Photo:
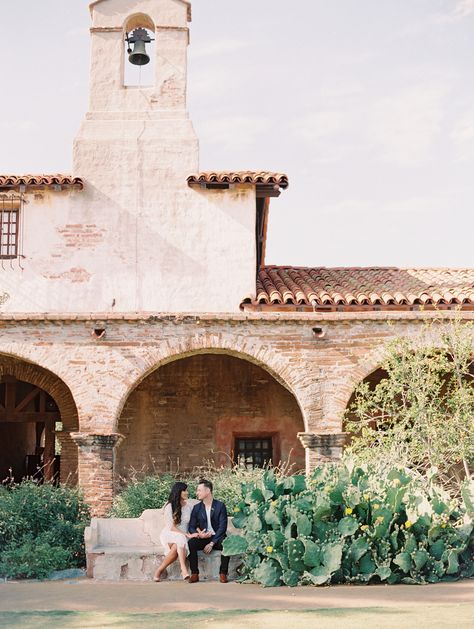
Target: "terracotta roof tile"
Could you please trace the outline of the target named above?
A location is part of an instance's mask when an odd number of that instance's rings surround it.
[[[220,171],[218,172],[203,172],[190,175],[187,179],[188,185],[211,184],[236,184],[267,185],[276,185],[285,190],[289,184],[287,175],[281,173],[241,171],[236,172],[228,171]]]
[[[318,307],[334,307],[341,306],[345,308],[358,307],[407,307],[419,305],[443,306],[450,305],[474,306],[474,269],[401,269],[393,267],[345,268],[317,268],[266,266],[261,269],[258,276],[255,301],[248,300],[244,303],[279,305],[288,304]]]
[[[78,177],[74,177],[67,175],[60,174],[50,175],[40,174],[38,175],[0,175],[0,188],[18,188],[19,186],[34,187],[52,187],[57,186],[70,187],[74,187],[79,189],[83,189],[84,183],[82,179]]]

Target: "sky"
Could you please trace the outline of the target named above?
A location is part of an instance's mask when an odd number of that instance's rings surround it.
[[[201,144],[201,170],[267,170],[287,173],[290,188],[271,203],[266,263],[297,266],[474,267],[474,0],[213,0],[194,0],[189,53],[188,107]],[[72,140],[87,109],[89,58],[89,23],[88,0],[0,0],[1,51],[0,58],[0,174],[72,172]]]

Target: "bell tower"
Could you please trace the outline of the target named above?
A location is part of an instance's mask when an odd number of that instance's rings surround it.
[[[191,18],[191,5],[183,0],[96,0],[90,4],[91,18],[91,56],[89,110],[76,138],[74,148],[74,172],[107,194],[114,190],[130,191],[136,200],[139,188],[142,199],[147,197],[147,184],[153,181],[155,186],[168,187],[179,181],[184,187],[187,174],[198,170],[198,142],[186,109],[187,49],[189,42],[188,22]],[[152,55],[153,75],[146,85],[126,85],[125,70],[129,63],[146,64],[148,55]],[[127,46],[133,54],[129,57]],[[140,40],[137,44],[137,32]]]
[[[256,185],[190,186],[187,179],[199,171],[197,138],[186,108],[187,53],[191,12],[189,3],[182,0],[97,0],[91,3],[91,64],[89,109],[74,142],[74,175],[84,180],[84,189],[72,199],[61,219],[66,221],[64,229],[82,230],[81,236],[68,243],[67,260],[73,268],[87,271],[87,280],[66,294],[72,308],[103,312],[217,312],[238,311],[242,298],[255,290],[256,246],[255,241]],[[146,80],[131,85],[126,70],[147,70]]]

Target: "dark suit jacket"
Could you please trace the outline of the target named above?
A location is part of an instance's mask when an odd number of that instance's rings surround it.
[[[215,533],[210,540],[216,544],[220,543],[226,536],[228,521],[227,511],[224,503],[217,500],[213,500],[211,508],[211,521],[212,527]],[[192,510],[188,529],[190,533],[196,533],[197,529],[206,530],[208,526],[205,506],[203,502],[199,502]]]

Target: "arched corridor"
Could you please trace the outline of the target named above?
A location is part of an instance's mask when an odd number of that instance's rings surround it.
[[[68,432],[77,428],[77,413],[71,393],[64,383],[50,372],[36,365],[3,354],[0,358],[0,481],[11,478],[18,482],[27,477],[33,477],[40,480],[52,480],[72,483],[77,483],[77,449]]]
[[[155,370],[132,391],[125,405],[118,424],[118,431],[125,438],[117,452],[116,475],[127,478],[132,468],[139,471],[156,472],[186,470],[202,465],[204,461],[211,460],[217,465],[225,465],[241,457],[250,465],[262,465],[267,459],[275,463],[290,461],[295,469],[303,469],[305,465],[304,450],[296,434],[304,429],[302,414],[294,396],[261,367],[240,358],[224,354],[202,353],[175,360]]]

